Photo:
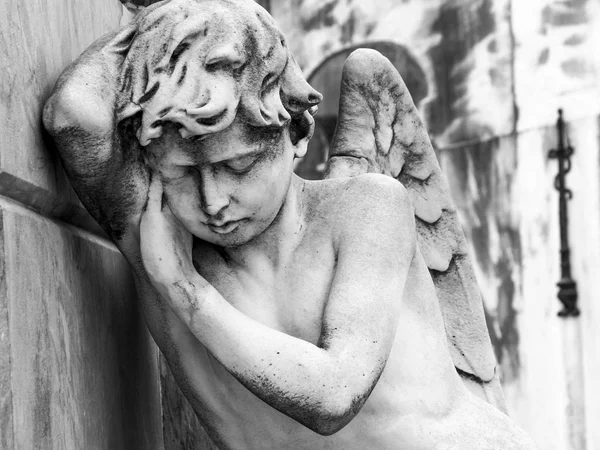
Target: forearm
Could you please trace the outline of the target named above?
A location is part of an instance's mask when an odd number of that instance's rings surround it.
[[[339,356],[310,343],[270,328],[250,318],[231,305],[210,285],[201,277],[177,283],[167,290],[171,306],[179,317],[199,340],[236,378],[263,401],[312,429],[325,434],[338,429],[350,420],[357,411],[351,408],[363,403],[354,399],[361,396],[352,393],[364,391],[363,385],[367,386],[374,382],[363,377],[352,377]]]

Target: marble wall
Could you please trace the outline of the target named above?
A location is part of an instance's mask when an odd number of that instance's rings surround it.
[[[357,46],[373,47],[384,43],[407,55],[398,68],[408,82],[414,73],[421,73],[425,86],[417,86],[419,105],[447,176],[469,241],[484,302],[488,324],[511,414],[543,449],[600,449],[600,408],[597,401],[600,387],[598,346],[600,339],[600,302],[595,302],[600,264],[600,146],[599,137],[600,59],[596,50],[600,42],[600,4],[592,0],[326,0],[283,0],[267,5],[282,28],[306,74],[325,94],[325,117],[321,119],[307,162],[298,164],[298,172],[317,179],[327,155],[326,139],[335,127],[335,106],[337,93],[338,56]],[[569,204],[572,271],[578,286],[582,316],[577,319],[558,319],[557,283],[560,273],[558,207],[558,195],[553,186],[558,164],[546,156],[557,144],[555,125],[559,106],[565,113],[570,141],[576,150],[567,183],[575,195]]]
[[[194,417],[166,368],[137,308],[133,279],[125,260],[81,206],[65,177],[52,144],[40,125],[42,108],[58,76],[86,47],[103,34],[116,29],[130,17],[118,0],[0,0],[0,184],[0,449],[158,449],[211,448],[203,430],[193,422]]]
[[[542,449],[596,449],[600,442],[597,424],[600,412],[596,403],[600,382],[597,373],[600,358],[596,350],[599,340],[600,307],[595,300],[598,283],[597,274],[600,269],[600,136],[599,117],[594,116],[569,123],[570,140],[576,151],[567,181],[574,195],[569,203],[571,258],[573,276],[577,283],[581,313],[579,318],[562,319],[556,315],[560,307],[555,283],[560,279],[558,195],[553,186],[558,164],[547,157],[548,150],[556,146],[556,130],[551,126],[531,129],[515,135],[459,146],[440,152],[441,163],[448,177],[474,257],[477,276],[485,306],[490,332],[501,370],[501,376],[511,415],[531,434]]]

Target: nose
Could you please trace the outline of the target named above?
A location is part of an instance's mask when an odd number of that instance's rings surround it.
[[[220,186],[216,179],[214,174],[209,170],[205,171],[202,171],[201,176],[200,190],[201,208],[208,216],[215,216],[229,205],[229,198],[222,186]]]

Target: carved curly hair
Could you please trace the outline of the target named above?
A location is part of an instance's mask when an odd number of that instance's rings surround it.
[[[295,119],[301,120],[304,112],[321,101],[322,96],[306,82],[298,65],[292,56],[281,33],[268,13],[252,0],[168,0],[154,4],[142,11],[131,24],[120,32],[115,42],[115,49],[125,55],[120,75],[120,90],[116,117],[119,122],[141,112],[141,122],[136,134],[142,147],[162,134],[162,125],[166,122],[176,123],[183,138],[218,132],[229,126],[237,116],[253,126],[280,127]]]

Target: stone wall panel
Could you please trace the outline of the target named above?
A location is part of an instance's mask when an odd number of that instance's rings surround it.
[[[0,204],[2,211],[11,353],[11,377],[15,449],[50,448],[85,449],[162,449],[161,410],[157,351],[137,309],[134,284],[126,262],[112,245],[92,235],[52,221],[13,204],[4,201]]]
[[[4,239],[2,221],[2,216],[0,213],[0,449],[10,449],[14,447],[13,432],[13,410],[11,382],[11,358],[10,337],[7,290],[7,283],[5,271],[4,244]]]
[[[172,374],[168,366],[164,357],[160,357],[160,366],[161,392],[163,414],[164,450],[218,450],[206,432],[188,401],[183,395]]]
[[[579,292],[580,317],[564,319],[556,316],[561,307],[557,297],[560,272],[558,193],[554,188],[554,180],[558,170],[556,160],[548,159],[548,151],[557,146],[557,134],[554,126],[537,128],[511,136],[458,146],[440,151],[440,159],[450,185],[473,255],[477,277],[483,296],[490,333],[500,365],[500,374],[511,416],[532,436],[540,448],[556,450],[597,448],[599,436],[596,423],[600,410],[595,399],[600,391],[600,358],[596,350],[600,344],[597,325],[600,321],[600,308],[596,302],[597,276],[600,265],[600,144],[600,126],[596,117],[567,121],[567,134],[575,150],[566,183],[573,193],[573,199],[568,202],[569,232],[572,274]]]
[[[93,0],[83,1],[61,0],[34,0],[28,1],[0,0],[0,74],[0,122],[2,129],[0,136],[0,171],[7,172],[20,179],[70,200],[77,200],[58,163],[56,154],[44,146],[46,138],[41,128],[41,110],[61,72],[94,41],[104,34],[118,28],[122,15],[123,8],[117,0]]]

